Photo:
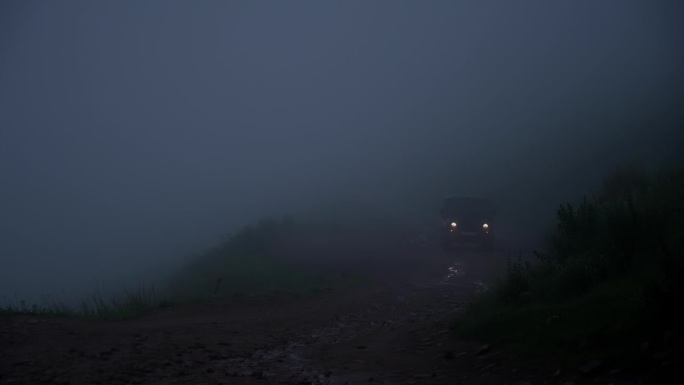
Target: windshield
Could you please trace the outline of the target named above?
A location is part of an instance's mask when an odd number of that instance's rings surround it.
[[[463,197],[457,197],[453,198],[447,198],[444,202],[444,210],[451,215],[468,216],[493,216],[494,210],[492,202],[486,199],[481,198]]]

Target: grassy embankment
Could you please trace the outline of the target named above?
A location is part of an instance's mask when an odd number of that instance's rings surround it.
[[[566,365],[576,365],[589,358],[632,368],[666,362],[680,352],[676,341],[684,330],[684,324],[680,309],[684,292],[684,167],[674,167],[648,173],[631,168],[622,168],[608,175],[600,191],[576,204],[564,204],[558,209],[556,225],[544,252],[538,252],[535,264],[511,259],[506,277],[452,326],[461,338],[507,344],[522,353],[553,358]]]
[[[97,292],[74,307],[63,301],[48,297],[40,304],[31,304],[17,299],[0,301],[0,314],[25,314],[67,316],[84,316],[111,320],[135,317],[156,309],[191,302],[202,301],[236,293],[263,294],[277,291],[308,292],[323,288],[337,289],[359,284],[361,279],[355,276],[343,276],[324,270],[290,265],[272,255],[272,247],[283,237],[294,232],[328,232],[325,226],[307,225],[287,219],[281,220],[267,219],[256,224],[246,226],[217,247],[193,258],[160,288],[153,286],[142,286],[115,296],[106,296]]]

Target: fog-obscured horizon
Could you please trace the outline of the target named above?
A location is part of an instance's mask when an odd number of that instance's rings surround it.
[[[593,190],[604,172],[623,163],[650,164],[680,160],[684,136],[684,5],[677,1],[632,1],[612,2],[424,2],[402,1],[346,2],[149,1],[89,2],[4,1],[0,6],[0,295],[32,296],[58,290],[87,290],[99,284],[127,283],[216,242],[224,234],[268,216],[304,215],[341,201],[384,203],[408,215],[434,210],[446,194],[488,195],[520,221],[521,233],[541,226],[543,212],[552,215],[557,204]]]

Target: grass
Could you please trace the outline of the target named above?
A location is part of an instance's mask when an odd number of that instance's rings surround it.
[[[157,309],[172,306],[174,302],[159,295],[154,288],[141,285],[135,290],[127,290],[118,295],[106,297],[99,292],[95,292],[92,296],[83,299],[75,305],[70,304],[64,300],[59,300],[48,296],[39,304],[30,304],[25,301],[16,299],[10,300],[5,299],[0,307],[0,314],[11,315],[72,316],[76,316],[108,320],[122,320],[143,315]]]
[[[681,354],[681,346],[666,334],[673,332],[677,335],[684,332],[684,320],[676,311],[684,291],[684,223],[681,209],[684,205],[684,167],[675,167],[648,174],[632,169],[621,169],[607,176],[602,190],[594,196],[584,198],[577,204],[565,204],[558,209],[556,228],[544,253],[538,253],[536,264],[510,259],[506,277],[489,293],[453,324],[453,329],[461,338],[507,344],[512,348],[526,355],[552,357],[567,365],[576,365],[590,357],[633,368],[659,364],[653,357],[654,352]]]
[[[15,299],[4,299],[0,307],[0,315],[21,314],[47,315],[52,316],[69,316],[75,313],[74,308],[66,304],[65,302],[48,298],[44,299],[40,304],[32,303],[30,304],[24,300]]]

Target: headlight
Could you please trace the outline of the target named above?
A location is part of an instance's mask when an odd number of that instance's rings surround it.
[[[485,229],[485,230],[489,228],[489,225],[486,223],[482,225],[483,229]]]
[[[457,227],[457,223],[456,222],[452,222],[451,225],[452,228],[456,228]]]

